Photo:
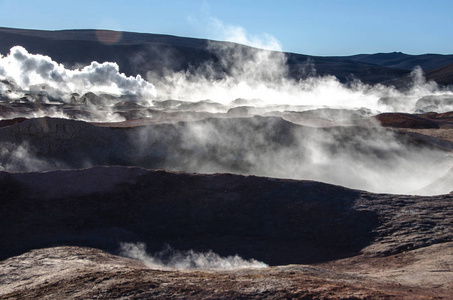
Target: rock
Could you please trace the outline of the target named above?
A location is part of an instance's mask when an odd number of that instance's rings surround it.
[[[417,116],[409,114],[397,113],[383,113],[374,117],[381,125],[385,127],[400,128],[406,128],[429,129],[436,129],[441,128],[436,122]]]
[[[237,107],[231,108],[227,111],[227,114],[232,116],[235,117],[246,117],[250,115],[251,113],[253,116],[254,107],[250,106],[241,106]],[[252,113],[249,112],[252,111]]]
[[[117,103],[113,106],[114,109],[119,110],[123,110],[125,111],[133,109],[141,109],[145,107],[136,101],[122,101]]]
[[[186,102],[184,101],[178,100],[174,100],[168,99],[170,100],[158,101],[153,101],[153,104],[155,108],[160,109],[167,109],[172,110],[170,109],[175,109],[182,104]]]
[[[453,111],[453,97],[450,95],[431,95],[429,96],[425,96],[419,99],[416,103],[415,108],[418,110],[425,112],[433,111],[440,112],[446,112]]]
[[[15,118],[13,119],[6,119],[0,120],[0,127],[10,126],[13,125],[21,123],[27,120],[26,118]]]
[[[92,92],[88,92],[81,96],[78,101],[79,103],[89,105],[99,106],[106,105],[104,104],[108,101],[103,97],[99,96]]]

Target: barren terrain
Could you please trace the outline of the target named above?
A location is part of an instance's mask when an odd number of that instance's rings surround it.
[[[101,297],[105,298],[178,297],[222,298],[239,297],[387,298],[448,298],[452,291],[452,195],[428,197],[373,194],[315,182],[283,180],[232,175],[199,175],[119,167],[109,167],[70,171],[58,171],[42,173],[3,173],[1,177],[2,191],[1,224],[2,245],[1,284],[4,298],[55,297]],[[89,248],[71,247],[55,247],[59,245],[89,246],[119,254],[121,242],[144,242],[150,253],[159,251],[166,243],[179,250],[212,251],[224,257],[237,254],[246,259],[254,258],[275,267],[228,271],[152,270],[145,265]]]
[[[99,298],[103,299],[120,298],[131,299],[154,298],[196,298],[200,299],[225,298],[262,298],[351,299],[449,299],[452,293],[451,284],[453,279],[451,273],[452,244],[447,243],[412,253],[405,253],[384,258],[359,258],[326,266],[290,265],[255,270],[251,269],[230,271],[193,271],[153,270],[133,260],[111,255],[97,249],[76,247],[60,247],[35,250],[20,256],[11,258],[1,263],[2,299],[25,298]],[[431,255],[437,255],[434,260]]]
[[[175,298],[220,299],[243,298],[360,299],[453,299],[453,92],[450,73],[453,55],[407,55],[399,52],[343,57],[318,57],[262,50],[236,44],[169,36],[86,30],[42,31],[0,28],[0,251],[0,299],[112,299]]]

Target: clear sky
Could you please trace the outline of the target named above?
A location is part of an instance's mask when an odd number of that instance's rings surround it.
[[[220,40],[229,40],[257,46],[311,55],[348,55],[362,53],[370,53],[399,51],[411,54],[436,53],[445,54],[453,54],[453,0],[282,0],[278,1],[224,0],[157,0],[73,0],[0,0],[0,26],[7,27],[54,30],[63,29],[109,29],[150,33],[157,33]]]

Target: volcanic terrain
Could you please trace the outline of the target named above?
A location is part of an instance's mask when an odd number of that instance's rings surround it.
[[[69,30],[52,32],[1,28],[0,37],[0,193],[0,299],[64,298],[99,298],[106,299],[181,298],[214,299],[251,298],[358,299],[449,299],[453,293],[453,94],[449,79],[452,55],[410,55],[396,53],[323,58],[261,50],[235,44],[168,36],[85,30]]]

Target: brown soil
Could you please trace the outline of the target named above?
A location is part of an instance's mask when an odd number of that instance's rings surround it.
[[[74,247],[60,247],[35,250],[19,256],[10,258],[0,263],[0,282],[1,286],[0,299],[63,298],[85,299],[89,298],[106,299],[119,298],[123,299],[168,298],[224,299],[239,298],[251,299],[259,298],[338,299],[448,299],[453,291],[452,254],[452,243],[384,258],[367,259],[362,256],[318,266],[292,265],[259,269],[250,269],[231,271],[184,271],[151,269],[136,261],[108,254],[97,249]]]

